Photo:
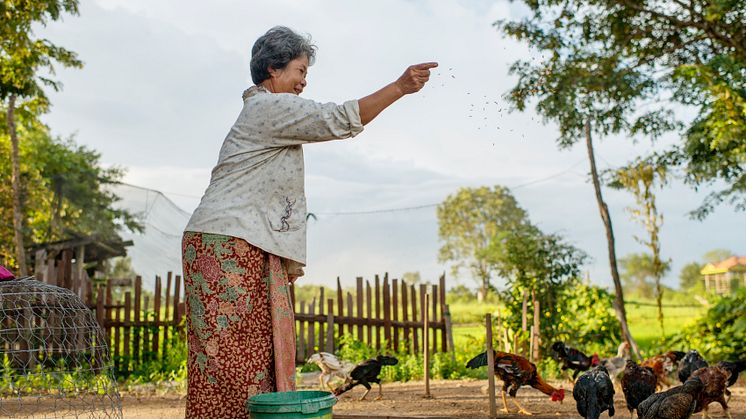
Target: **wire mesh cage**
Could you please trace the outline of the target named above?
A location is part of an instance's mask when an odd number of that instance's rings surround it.
[[[79,418],[122,417],[121,402],[104,334],[92,312],[77,295],[67,289],[42,283],[32,278],[0,282],[0,417],[20,417],[51,418],[74,417]]]

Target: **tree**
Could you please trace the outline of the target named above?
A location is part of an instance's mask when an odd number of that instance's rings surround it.
[[[508,285],[502,295],[508,309],[509,322],[516,323],[522,319],[523,306],[530,294],[534,307],[539,307],[544,315],[541,321],[534,317],[535,333],[542,337],[541,344],[546,350],[560,331],[559,327],[565,306],[569,303],[564,298],[567,287],[579,285],[580,268],[589,260],[586,253],[570,244],[557,234],[545,234],[533,225],[525,224],[508,231],[503,231],[496,235],[491,247],[495,265],[501,277],[505,278]]]
[[[493,239],[499,232],[511,230],[527,222],[526,212],[521,208],[507,188],[497,186],[493,187],[462,188],[456,194],[448,196],[436,209],[439,226],[439,238],[443,243],[439,251],[439,261],[444,262],[452,262],[453,275],[457,276],[460,269],[464,268],[470,271],[480,288],[482,298],[486,296],[490,288],[495,269],[490,249]]]
[[[99,154],[83,146],[79,146],[71,139],[52,138],[47,127],[41,124],[34,114],[24,114],[19,120],[19,131],[25,141],[19,144],[20,168],[24,185],[21,196],[24,224],[22,232],[24,242],[29,243],[62,240],[77,236],[93,235],[106,238],[115,237],[124,227],[133,231],[142,231],[142,226],[135,215],[114,207],[119,198],[107,190],[104,186],[120,181],[124,171],[116,167],[102,168]],[[0,222],[0,259],[12,267],[17,267],[14,224]],[[0,220],[9,220],[12,215],[13,190],[9,187],[12,174],[9,166],[0,164]],[[0,160],[8,161],[11,153],[11,146],[7,133],[7,126],[0,120]]]
[[[707,252],[703,255],[703,261],[706,263],[716,263],[722,261],[736,255],[733,252],[727,249],[714,249]]]
[[[405,272],[400,279],[410,285],[418,285],[422,283],[422,279],[419,271],[414,271],[416,272]]]
[[[680,283],[680,288],[683,290],[688,290],[694,287],[702,281],[701,271],[703,267],[702,265],[696,262],[691,262],[682,267],[679,275]]]
[[[54,75],[53,61],[65,66],[78,67],[83,66],[73,52],[57,46],[45,39],[35,39],[32,29],[33,24],[47,25],[48,20],[58,20],[63,12],[78,14],[78,0],[51,0],[23,1],[3,0],[0,4],[0,83],[0,100],[6,108],[7,126],[11,144],[10,158],[12,167],[11,181],[13,196],[12,200],[15,255],[20,275],[27,275],[27,270],[23,237],[23,210],[21,204],[22,185],[19,158],[19,140],[16,127],[16,108],[21,108],[25,111],[42,112],[48,108],[48,101],[42,89],[42,85],[58,90],[60,85],[47,77],[38,75],[44,71]],[[18,103],[26,99],[28,103]]]
[[[596,83],[609,87],[607,108],[611,111],[620,104],[630,102],[629,93],[634,93],[636,108],[643,117],[624,121],[623,125],[639,131],[683,126],[669,118],[646,118],[644,114],[674,117],[670,110],[679,104],[696,108],[698,114],[686,123],[682,141],[660,155],[665,163],[681,167],[685,174],[685,180],[695,188],[705,184],[725,187],[710,194],[692,214],[699,218],[706,217],[719,202],[728,202],[740,210],[746,210],[746,168],[743,164],[746,154],[743,138],[746,133],[746,22],[743,2],[728,0],[651,0],[643,2],[632,0],[525,0],[532,13],[528,19],[503,26],[508,33],[529,41],[531,45],[548,53],[550,63],[558,57],[577,56],[579,51],[588,56],[596,56],[599,70],[609,63],[619,63],[613,67],[622,71],[598,71]],[[646,89],[630,92],[626,75],[633,75],[637,85]]]
[[[661,328],[661,332],[665,336],[663,319],[662,300],[663,291],[661,285],[662,276],[670,269],[670,261],[665,261],[661,259],[660,231],[663,221],[663,215],[657,210],[654,187],[665,185],[667,181],[667,175],[666,166],[654,165],[647,161],[639,160],[615,171],[612,187],[624,189],[632,193],[638,206],[629,208],[633,219],[639,222],[645,227],[648,237],[644,238],[635,235],[636,240],[647,247],[651,253],[649,261],[649,267],[655,286],[655,295],[658,308],[658,318]]]
[[[603,195],[594,152],[592,134],[604,136],[621,132],[646,135],[654,139],[675,126],[668,111],[641,111],[636,103],[640,97],[647,97],[655,88],[655,81],[644,78],[635,68],[630,68],[621,57],[607,54],[601,41],[581,36],[583,29],[589,30],[594,26],[578,27],[571,25],[575,11],[568,9],[557,11],[563,3],[552,0],[532,0],[527,3],[533,14],[521,22],[500,21],[495,24],[507,35],[523,41],[547,54],[547,58],[539,62],[519,60],[512,64],[509,73],[518,75],[518,81],[506,97],[518,111],[524,111],[532,99],[536,99],[536,110],[547,120],[555,121],[559,127],[558,144],[560,148],[569,148],[581,138],[585,140],[596,201],[606,234],[610,271],[615,290],[614,308],[625,340],[629,342],[634,353],[640,358],[639,349],[631,334],[627,323],[623,292],[617,265],[614,233],[611,216]],[[545,12],[556,17],[547,19]]]
[[[627,290],[633,290],[640,294],[642,297],[651,298],[656,295],[654,289],[656,285],[655,280],[657,274],[654,259],[649,253],[634,253],[627,255],[619,260],[621,266],[623,271],[622,275],[622,279]],[[664,271],[667,272],[670,268],[670,262],[666,261],[663,265]]]

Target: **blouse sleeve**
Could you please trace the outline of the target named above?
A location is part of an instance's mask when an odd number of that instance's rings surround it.
[[[332,103],[320,103],[290,94],[267,95],[262,99],[268,102],[261,104],[259,117],[265,119],[265,124],[269,129],[268,136],[273,146],[286,146],[354,137],[363,130],[357,100],[351,100],[339,105]]]

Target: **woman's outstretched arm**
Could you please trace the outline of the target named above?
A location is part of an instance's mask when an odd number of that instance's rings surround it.
[[[438,66],[437,62],[429,62],[410,66],[396,81],[389,84],[372,94],[358,100],[360,115],[362,124],[364,125],[371,121],[382,111],[404,95],[414,93],[420,90],[429,79],[430,73],[430,69]]]

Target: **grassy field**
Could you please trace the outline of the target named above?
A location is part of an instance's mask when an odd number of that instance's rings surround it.
[[[647,353],[653,342],[662,337],[661,329],[657,317],[657,308],[653,300],[634,299],[626,302],[628,321],[632,334],[643,352]],[[494,313],[500,307],[496,304],[463,303],[449,305],[454,325],[454,339],[456,347],[467,344],[474,339],[484,335],[484,315],[489,312]],[[706,308],[700,305],[664,302],[663,307],[665,334],[669,336],[678,332],[689,322],[705,312]]]

